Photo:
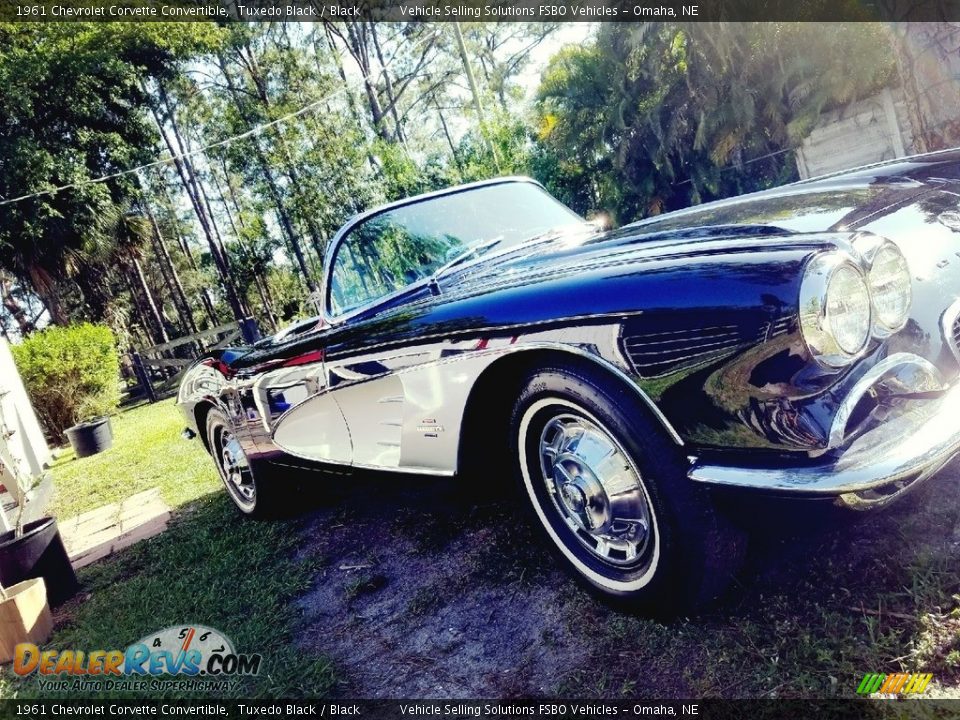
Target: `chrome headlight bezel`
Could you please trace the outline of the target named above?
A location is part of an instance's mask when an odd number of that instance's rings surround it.
[[[861,355],[871,339],[873,328],[873,305],[866,276],[859,264],[845,252],[831,251],[814,256],[807,265],[800,285],[799,312],[801,333],[810,354],[821,366],[834,369],[848,365]],[[863,336],[854,347],[842,347],[834,334],[829,313],[831,283],[841,270],[853,273],[860,283],[866,296],[866,311]]]

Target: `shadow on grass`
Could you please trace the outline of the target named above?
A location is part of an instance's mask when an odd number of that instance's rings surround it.
[[[259,676],[233,680],[230,690],[215,697],[267,698],[323,697],[334,682],[332,666],[324,656],[306,654],[295,649],[293,633],[299,611],[293,600],[310,586],[315,570],[309,554],[297,553],[302,531],[301,521],[258,522],[241,519],[223,493],[217,491],[179,508],[165,533],[135,545],[81,571],[81,595],[57,611],[57,630],[47,647],[82,651],[122,649],[149,633],[177,624],[202,624],[219,630],[232,639],[238,653],[260,653],[264,659]],[[7,666],[3,675],[2,696],[77,698],[95,694],[72,691],[59,693],[42,692],[35,677],[21,682]],[[210,697],[210,693],[173,690],[136,693],[107,693],[111,697]]]
[[[367,473],[336,484],[327,505],[309,517],[306,528],[310,551],[323,559],[315,584],[301,601],[307,616],[299,644],[312,651],[329,653],[346,676],[341,692],[368,697],[508,697],[558,693],[581,697],[853,697],[865,672],[934,672],[933,695],[956,695],[960,677],[960,497],[956,464],[887,511],[809,523],[796,516],[791,529],[754,530],[748,561],[728,594],[703,614],[663,624],[614,610],[559,572],[551,555],[518,510],[519,498],[503,488],[473,479],[455,481]]]

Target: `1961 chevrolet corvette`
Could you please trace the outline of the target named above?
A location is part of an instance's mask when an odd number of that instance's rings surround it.
[[[657,217],[608,232],[586,222],[528,178],[496,179],[411,198],[356,216],[329,244],[321,314],[251,346],[222,350],[203,358],[186,373],[177,398],[191,436],[198,435],[213,457],[230,497],[244,514],[261,515],[298,501],[278,479],[278,466],[303,463],[330,469],[362,468],[446,476],[477,484],[511,471],[545,534],[573,573],[608,595],[677,610],[717,595],[742,553],[744,535],[728,518],[717,497],[743,492],[801,499],[822,498],[860,510],[886,505],[937,471],[960,450],[960,150],[907,158]]]

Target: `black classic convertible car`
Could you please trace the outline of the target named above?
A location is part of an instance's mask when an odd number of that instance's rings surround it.
[[[249,347],[221,350],[201,360],[186,373],[177,398],[189,428],[209,448],[233,503],[246,515],[263,515],[297,501],[281,481],[283,465],[305,464],[342,472],[355,468],[449,476],[475,484],[513,473],[538,525],[575,575],[607,594],[676,610],[716,596],[742,556],[744,535],[722,510],[718,496],[739,492],[803,499],[823,498],[857,510],[885,506],[937,471],[960,450],[960,211],[960,150],[903,159],[653,218],[609,232],[585,221],[528,178],[496,179],[414,197],[358,215],[329,244],[320,315]]]

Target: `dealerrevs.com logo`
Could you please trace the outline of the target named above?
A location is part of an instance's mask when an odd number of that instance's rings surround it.
[[[40,678],[41,690],[133,690],[156,689],[176,678],[177,687],[182,687],[184,681],[196,680],[189,685],[193,689],[221,690],[229,686],[232,677],[257,675],[261,670],[262,655],[237,653],[231,640],[216,629],[198,625],[170,626],[146,636],[123,650],[41,650],[36,644],[26,643],[16,646],[13,668],[15,674],[22,677],[35,675]],[[165,677],[166,681],[150,680]]]

